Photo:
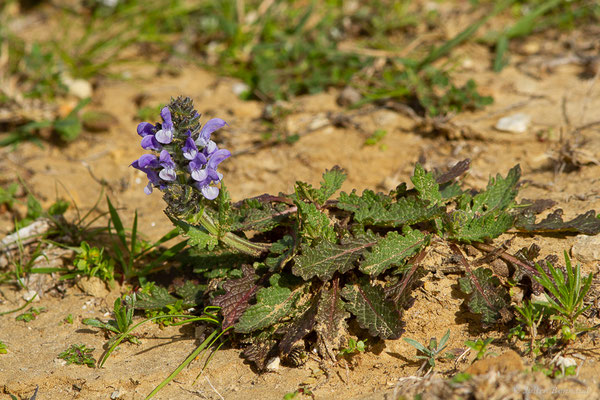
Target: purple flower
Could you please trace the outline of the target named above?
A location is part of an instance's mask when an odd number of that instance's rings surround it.
[[[172,160],[170,155],[167,150],[162,150],[160,154],[159,162],[161,167],[164,167],[159,173],[160,178],[166,181],[175,181],[177,176],[175,171],[176,165]]]
[[[131,165],[135,168],[145,173],[149,181],[147,185],[144,189],[144,193],[148,194],[152,193],[153,187],[154,185],[158,185],[162,188],[159,177],[155,170],[151,168],[158,166],[158,161],[154,155],[150,154],[145,154],[140,157],[140,159],[134,161]]]
[[[194,159],[198,153],[198,149],[193,139],[189,136],[188,136],[182,148],[183,155],[186,159],[190,160],[194,160]]]
[[[229,157],[231,156],[231,152],[225,149],[218,149],[211,154],[208,160],[207,166],[211,169],[216,170],[218,165],[223,161]]]
[[[228,124],[225,121],[219,118],[213,118],[206,123],[202,128],[198,137],[195,142],[198,146],[203,148],[208,146],[210,139],[211,134],[215,131]]]
[[[202,168],[207,164],[207,160],[205,156],[201,153],[197,153],[196,157],[189,164],[189,168],[192,179],[196,181],[203,181],[208,176],[205,169]]]
[[[161,115],[163,122],[161,128],[155,135],[157,141],[163,144],[168,144],[172,142],[174,133],[174,128],[172,123],[170,111],[168,107],[164,107],[161,111]]]
[[[149,150],[153,150],[160,151],[162,147],[156,139],[154,133],[155,128],[152,124],[145,122],[141,122],[137,128],[137,132],[142,138],[141,144],[142,148]]]

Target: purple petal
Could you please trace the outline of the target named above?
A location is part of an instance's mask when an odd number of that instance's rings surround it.
[[[160,154],[160,165],[164,168],[170,168],[172,169],[176,167],[175,163],[173,162],[169,153],[167,150],[162,150]]]
[[[174,169],[170,168],[165,168],[160,171],[159,176],[162,179],[166,181],[175,181],[176,179],[176,173]]]
[[[204,197],[209,200],[213,200],[218,196],[219,192],[219,188],[215,186],[210,186],[206,185],[206,186],[201,187],[201,191]]]
[[[160,144],[156,139],[154,135],[150,134],[143,137],[141,143],[141,147],[147,150],[152,150],[159,151],[163,148]]]
[[[138,169],[144,169],[148,167],[155,167],[158,165],[156,156],[152,154],[144,154],[139,158],[138,163]]]
[[[215,142],[209,139],[206,145],[203,150],[203,151],[206,156],[210,156],[213,153],[218,150],[218,148]]]
[[[206,122],[206,123],[202,128],[200,132],[199,137],[203,138],[207,140],[209,139],[211,134],[215,131],[228,124],[225,121],[219,118],[214,118],[210,120]]]
[[[195,169],[191,171],[191,178],[198,182],[202,182],[206,180],[208,176],[208,171],[205,169]]]
[[[171,113],[168,107],[165,106],[161,111],[161,116],[163,120],[162,128],[168,130],[172,131],[173,130],[173,126],[171,117]]]
[[[182,146],[183,157],[189,160],[194,160],[194,159],[198,153],[198,150],[195,143],[191,137],[188,137],[185,142],[183,148]]]
[[[153,189],[153,186],[151,182],[149,182],[144,188],[144,193],[148,195],[152,193]]]
[[[137,132],[139,136],[145,137],[145,136],[153,134],[153,131],[154,127],[151,123],[145,122],[141,122],[137,127]]]
[[[164,144],[168,144],[172,142],[173,138],[173,132],[172,128],[170,129],[165,128],[163,124],[163,128],[156,132],[155,137],[158,142]]]
[[[229,150],[223,149],[219,149],[212,154],[208,162],[208,167],[212,169],[216,169],[217,167],[222,161],[231,156],[231,154]]]

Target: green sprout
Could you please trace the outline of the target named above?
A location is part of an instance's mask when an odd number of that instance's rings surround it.
[[[91,355],[95,348],[89,348],[83,344],[72,344],[68,349],[64,351],[59,354],[58,358],[65,360],[67,363],[67,365],[72,364],[82,365],[86,365],[91,368],[94,368],[96,361]]]
[[[424,355],[417,355],[416,358],[425,360],[423,364],[419,370],[423,370],[428,363],[430,367],[428,372],[435,367],[435,360],[439,355],[447,346],[447,342],[450,336],[450,330],[448,330],[446,334],[442,337],[439,343],[436,338],[431,338],[428,346],[426,347],[417,341],[413,339],[408,338],[404,338],[405,341],[417,349],[417,350]]]
[[[43,312],[47,312],[46,311],[45,307],[31,307],[29,310],[15,317],[15,320],[20,321],[26,322],[30,322],[35,319]]]
[[[465,341],[465,345],[477,352],[476,359],[479,360],[483,358],[487,355],[490,354],[487,348],[492,342],[495,339],[491,338],[484,339],[486,340],[478,339],[477,341],[473,341],[469,340]]]
[[[339,353],[337,354],[342,357],[346,355],[350,355],[356,353],[365,351],[365,343],[367,339],[357,341],[353,338],[349,338],[348,341],[348,345],[345,347],[341,348]]]
[[[136,298],[135,293],[131,296],[125,296],[123,299],[117,298],[114,303],[114,312],[115,318],[114,320],[110,320],[106,323],[96,319],[91,318],[82,320],[84,324],[102,329],[109,332],[112,332],[118,335],[125,334],[133,323],[133,316]],[[127,335],[123,338],[131,342],[129,343],[139,344],[138,339],[132,335]],[[115,336],[112,340],[120,336]]]
[[[0,343],[0,354],[7,354],[8,350],[7,351],[7,347],[1,340]]]
[[[582,278],[580,264],[576,265],[574,270],[571,264],[571,260],[565,251],[566,274],[548,262],[547,267],[550,273],[550,277],[543,268],[536,264],[536,267],[540,275],[534,278],[551,294],[545,293],[547,302],[540,302],[552,312],[550,319],[560,321],[565,329],[563,329],[563,338],[568,341],[572,339],[575,328],[575,321],[581,314],[590,308],[590,305],[584,306],[584,299],[591,286],[593,275],[590,273],[586,278]]]
[[[540,324],[547,311],[546,307],[542,304],[538,303],[532,303],[531,301],[527,301],[521,306],[516,306],[515,309],[520,314],[516,316],[519,323],[516,327],[512,328],[509,334],[509,338],[516,336],[522,340],[525,338],[525,332],[523,328],[526,327],[529,333],[530,340],[529,347],[529,352],[539,352],[539,348],[536,347],[537,328]]]
[[[114,261],[106,256],[103,248],[91,247],[87,242],[82,241],[79,248],[75,250],[77,254],[73,262],[75,269],[74,273],[69,274],[64,277],[66,279],[80,275],[91,277],[96,277],[108,283],[113,287],[115,265]]]

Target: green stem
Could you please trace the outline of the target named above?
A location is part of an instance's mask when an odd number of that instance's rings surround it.
[[[210,234],[215,236],[227,246],[246,254],[256,257],[260,256],[261,254],[269,249],[270,245],[266,243],[255,243],[241,237],[230,232],[221,235],[215,222],[205,209],[204,211],[195,216],[196,221],[202,225]]]

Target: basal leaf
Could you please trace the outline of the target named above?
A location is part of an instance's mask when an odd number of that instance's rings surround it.
[[[230,279],[223,284],[224,294],[217,296],[212,300],[212,304],[221,308],[221,312],[223,316],[222,328],[225,329],[236,323],[238,319],[249,306],[249,302],[260,287],[255,283],[258,278],[253,267],[246,265],[242,266],[243,273],[243,277],[238,279]]]
[[[189,280],[187,280],[182,287],[178,287],[174,292],[183,299],[184,304],[199,304],[204,292],[206,289],[206,285],[196,284]]]
[[[450,238],[464,242],[469,243],[474,241],[481,242],[487,239],[498,237],[512,227],[514,222],[514,217],[507,212],[499,210],[480,217],[475,217],[472,213],[461,210],[457,210],[451,215],[452,223]]]
[[[403,230],[403,235],[391,230],[385,237],[377,242],[370,251],[366,252],[363,260],[360,265],[360,270],[364,273],[372,276],[376,276],[392,266],[403,266],[408,258],[417,252],[424,246],[428,244],[430,236],[422,233],[418,230],[413,230],[407,226]]]
[[[277,271],[283,268],[286,263],[289,262],[295,253],[295,250],[297,245],[295,239],[290,235],[285,235],[283,238],[274,243],[270,248],[270,252],[269,257],[266,257],[265,264],[269,267],[270,271]]]
[[[311,305],[308,308],[303,314],[292,322],[279,344],[280,352],[284,355],[288,355],[296,343],[312,331],[315,326],[318,302],[318,298],[313,298]]]
[[[292,310],[301,293],[299,289],[292,291],[286,287],[271,286],[267,288],[262,288],[256,293],[257,303],[246,309],[235,326],[235,331],[239,333],[247,333],[266,328],[276,323],[283,317],[289,314]]]
[[[346,309],[352,313],[356,317],[359,324],[363,329],[368,329],[370,334],[385,339],[396,339],[401,335],[402,331],[401,313],[393,302],[385,298],[384,288],[377,286],[371,286],[368,281],[364,281],[359,284],[354,284],[346,285],[342,291],[342,296],[347,300]]]
[[[273,205],[267,202],[262,202],[256,199],[245,199],[239,207],[231,211],[232,216],[231,231],[242,231],[253,230],[259,232],[265,232],[271,230],[287,217],[286,208],[288,207],[284,204]]]
[[[318,190],[317,199],[320,204],[324,204],[332,195],[340,189],[342,185],[346,178],[346,174],[344,170],[338,166],[334,166],[331,170],[327,170],[323,175],[323,179],[321,183],[321,186]]]
[[[135,308],[139,309],[148,310],[160,310],[164,308],[168,305],[176,303],[178,299],[170,294],[164,287],[155,286],[150,289],[150,294],[141,292],[137,294],[137,300],[135,303]]]
[[[301,232],[303,236],[312,239],[324,238],[332,242],[336,241],[337,236],[329,218],[326,214],[319,210],[317,208],[314,203],[307,203],[303,201],[297,201],[296,203],[298,207],[299,218],[301,222]]]
[[[414,197],[405,197],[399,198],[397,202],[392,202],[391,198],[380,193],[376,194],[370,190],[365,190],[360,198],[355,192],[348,194],[341,192],[337,207],[343,210],[349,211],[354,213],[354,220],[359,223],[370,225],[392,227],[401,226],[405,224],[409,225],[433,219],[442,215],[445,208],[434,206],[430,206],[422,200]]]
[[[342,340],[346,332],[346,319],[349,315],[344,306],[344,302],[341,298],[341,292],[339,286],[339,280],[335,279],[331,284],[330,288],[323,287],[321,290],[318,305],[315,330],[328,348],[339,348],[342,344]]]
[[[323,280],[330,280],[335,272],[345,273],[354,267],[354,262],[357,261],[365,249],[376,243],[375,236],[371,235],[350,238],[342,242],[342,244],[335,244],[325,240],[318,241],[313,247],[306,245],[302,245],[302,254],[296,258],[292,271],[296,276],[300,276],[305,280],[309,280],[316,276]]]
[[[459,285],[462,292],[469,295],[468,306],[470,311],[474,313],[481,314],[481,320],[484,327],[488,327],[494,324],[501,318],[509,303],[510,299],[507,291],[500,285],[500,281],[489,268],[479,268],[472,271],[472,275],[459,279]]]
[[[523,231],[532,232],[574,233],[580,233],[590,235],[594,235],[600,233],[600,218],[597,217],[595,211],[591,210],[583,214],[578,215],[573,219],[569,221],[563,221],[562,217],[563,213],[563,209],[557,209],[543,220],[539,223],[535,223],[535,217],[525,218],[517,218],[515,225],[516,228]]]
[[[252,344],[245,349],[242,354],[249,361],[254,362],[259,371],[264,371],[268,360],[272,357],[276,356],[277,352],[277,341],[262,336],[268,336],[261,333],[255,339]]]
[[[521,170],[518,164],[508,172],[506,179],[499,174],[495,178],[490,178],[488,185],[486,190],[474,196],[473,201],[472,211],[476,213],[483,213],[490,212],[494,210],[506,210],[513,202],[518,192],[517,185],[521,175]]]
[[[439,190],[439,186],[431,172],[426,172],[421,165],[417,163],[415,167],[414,173],[411,179],[418,193],[420,199],[428,202],[433,205],[438,204],[442,198]]]
[[[218,238],[214,236],[207,232],[205,228],[201,226],[195,226],[185,221],[179,219],[171,218],[171,220],[179,229],[180,233],[188,237],[189,237],[188,244],[191,246],[196,246],[201,249],[205,248],[209,250],[213,250],[218,244]]]

